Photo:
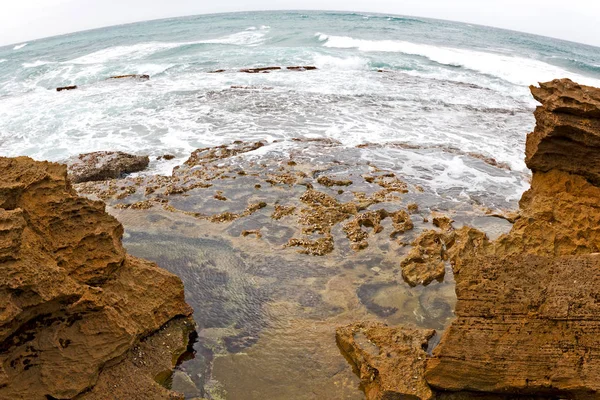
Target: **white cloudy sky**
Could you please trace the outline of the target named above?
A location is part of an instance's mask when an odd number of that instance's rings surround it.
[[[462,21],[540,34],[600,46],[600,0],[370,0],[182,0],[2,0],[0,16],[0,46],[59,34],[105,26],[145,20],[206,13],[255,10],[294,9],[317,10],[344,10],[374,12],[418,16]]]

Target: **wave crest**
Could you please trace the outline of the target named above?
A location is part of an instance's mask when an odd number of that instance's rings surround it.
[[[538,60],[520,57],[448,47],[442,47],[396,40],[373,40],[357,39],[345,36],[331,36],[321,33],[317,34],[324,47],[344,49],[357,49],[362,52],[392,52],[424,57],[436,63],[453,67],[460,67],[497,77],[517,85],[527,85],[534,84],[540,81],[548,81],[553,79],[567,77],[580,82],[598,86],[600,81],[570,72],[557,66]]]

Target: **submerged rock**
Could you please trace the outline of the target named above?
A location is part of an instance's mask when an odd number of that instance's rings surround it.
[[[67,161],[69,177],[73,183],[104,180],[118,178],[125,174],[144,170],[149,164],[149,156],[138,156],[120,152],[103,151],[83,154],[72,158]]]
[[[127,255],[121,243],[123,228],[119,222],[105,212],[103,203],[78,197],[67,179],[67,167],[55,163],[37,162],[25,157],[0,159],[0,231],[0,399],[56,399],[72,398],[85,392],[82,398],[103,398],[93,387],[119,368],[121,361],[131,358],[135,346],[139,345],[148,351],[158,350],[158,344],[140,344],[140,340],[156,336],[161,342],[161,327],[177,334],[176,346],[162,353],[154,363],[168,369],[185,349],[187,338],[182,326],[194,326],[189,317],[192,309],[184,302],[183,284],[180,279],[149,262]],[[120,370],[120,378],[137,382],[136,395],[140,398],[167,398],[172,395],[147,376],[122,376],[143,371],[133,366]]]
[[[425,381],[423,377],[427,355],[425,351],[430,338],[435,334],[435,330],[426,330],[414,328],[393,328],[381,323],[373,322],[363,322],[336,329],[336,340],[341,350],[353,363],[359,376],[366,395],[367,400],[408,399],[416,399],[428,400],[434,398],[434,394]]]

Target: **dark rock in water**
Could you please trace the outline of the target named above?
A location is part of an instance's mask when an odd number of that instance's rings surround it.
[[[159,160],[163,160],[161,159],[168,160],[172,160],[176,157],[174,155],[170,154],[166,154],[164,155],[159,156],[155,159]]]
[[[288,70],[301,71],[315,70],[318,68],[314,66],[288,66],[287,68]]]
[[[68,86],[56,88],[56,91],[59,92],[69,90],[73,90],[78,88],[78,86],[74,85],[70,86]]]
[[[267,71],[277,70],[281,70],[282,68],[277,66],[273,66],[271,67],[265,67],[253,68],[243,69],[239,70],[239,72],[250,73],[258,73]]]
[[[150,79],[150,76],[145,74],[141,75],[134,74],[130,74],[128,75],[124,75],[112,76],[106,79],[133,79],[145,81]]]
[[[222,73],[227,71],[224,69],[217,69],[219,70],[209,71],[209,73]]]
[[[67,178],[67,170],[64,165],[34,161],[26,157],[0,159],[0,320],[0,399],[103,399],[110,392],[113,398],[143,398],[166,399],[174,394],[156,384],[153,378],[162,369],[171,370],[172,364],[187,347],[187,338],[194,325],[190,318],[191,308],[185,303],[183,285],[180,279],[150,262],[127,255],[121,243],[124,227],[105,211],[103,203],[78,197]]]
[[[138,156],[129,154],[122,152],[113,152],[106,151],[102,152],[97,152],[82,154],[67,160],[69,177],[75,183],[104,180],[118,178],[125,174],[144,170],[149,164],[149,156]]]

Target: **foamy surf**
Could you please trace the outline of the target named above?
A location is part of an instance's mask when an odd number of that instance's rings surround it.
[[[244,46],[256,46],[262,43],[268,29],[259,30],[247,30],[218,38],[195,41],[170,43],[166,42],[156,42],[140,43],[128,46],[117,46],[104,49],[64,62],[68,64],[92,64],[105,63],[115,61],[139,60],[150,56],[161,51],[168,50],[191,45],[204,44],[226,44]]]
[[[7,60],[0,69],[0,155],[26,155],[58,162],[76,154],[103,149],[148,154],[154,159],[165,154],[175,155],[175,160],[153,162],[148,173],[165,173],[188,157],[193,149],[242,141],[267,141],[271,144],[252,154],[255,158],[286,157],[299,152],[298,138],[326,139],[337,143],[335,150],[394,170],[423,187],[453,196],[477,191],[483,199],[500,192],[507,199],[517,199],[526,170],[523,162],[524,134],[533,128],[532,111],[536,104],[528,92],[527,84],[567,76],[583,83],[593,83],[600,79],[598,50],[542,38],[478,27],[447,23],[443,29],[434,21],[375,15],[365,20],[361,14],[311,13],[257,13],[150,22],[75,34],[62,43],[60,38],[36,41],[35,53],[12,51],[12,47],[0,49],[0,60]],[[107,82],[106,77],[125,74],[150,74],[150,81],[123,80]],[[280,66],[284,69],[257,74],[241,73],[242,68]],[[315,65],[316,71],[288,71],[285,66]],[[78,90],[56,93],[56,87],[78,85]],[[493,159],[505,169],[484,163],[481,159]],[[316,160],[325,147],[313,145]]]
[[[28,44],[29,43],[24,43],[22,44],[21,44],[14,46],[13,50],[18,50],[23,48],[27,46]]]
[[[318,39],[323,43],[323,47],[345,49],[357,49],[362,52],[390,52],[411,55],[422,56],[437,63],[453,67],[462,67],[501,78],[509,82],[520,85],[528,85],[543,81],[551,80],[557,77],[567,77],[580,82],[592,85],[600,85],[600,80],[586,77],[546,63],[533,59],[448,47],[442,47],[395,40],[371,40],[357,39],[345,36],[332,36],[317,32]]]

